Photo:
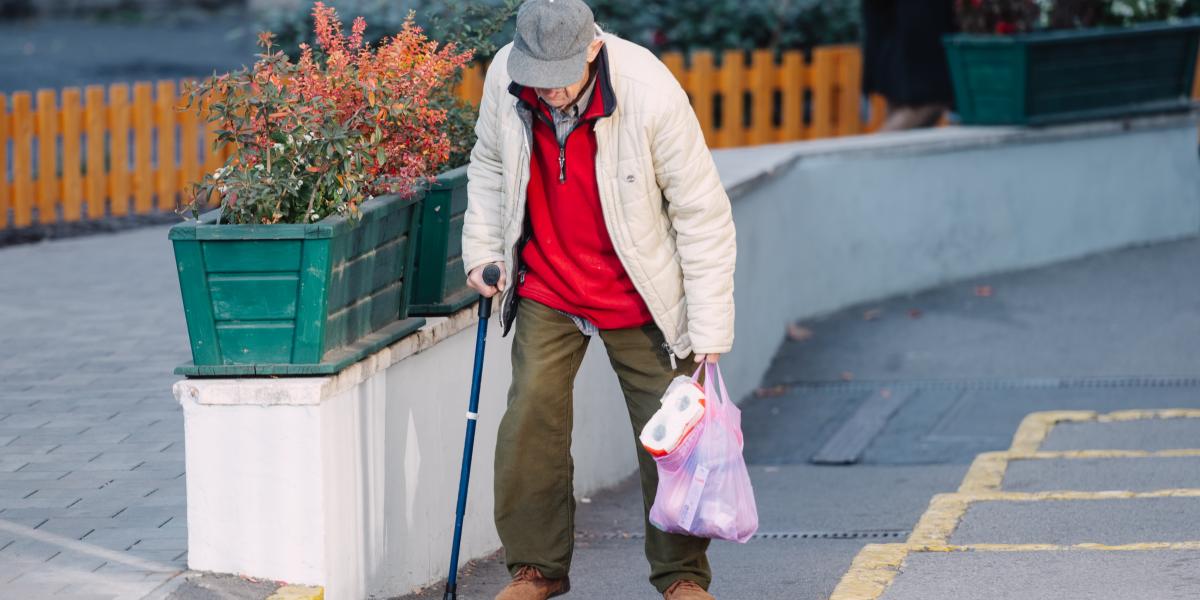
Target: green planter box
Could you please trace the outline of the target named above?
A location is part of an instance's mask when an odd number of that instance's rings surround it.
[[[1184,110],[1191,106],[1191,94],[1200,37],[1200,20],[1193,19],[1174,23],[1155,23],[1132,27],[1040,32],[1012,36],[956,34],[944,38],[959,114],[965,124],[992,125],[1042,125],[1061,122]]]
[[[439,175],[437,184],[426,194],[421,213],[421,239],[418,250],[411,313],[415,315],[434,316],[451,314],[477,301],[480,296],[467,286],[462,259],[462,237],[464,216],[467,206],[467,175],[465,165]]]
[[[176,373],[191,376],[317,375],[334,373],[421,327],[425,320],[407,318],[411,289],[406,276],[413,271],[414,248],[419,226],[420,196],[407,199],[392,195],[365,202],[360,220],[334,216],[310,225],[243,225],[215,224],[219,211],[208,212],[198,221],[184,222],[170,229],[194,361],[176,369]]]

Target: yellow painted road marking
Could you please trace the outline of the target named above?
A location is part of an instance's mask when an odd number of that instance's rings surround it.
[[[951,534],[967,511],[972,495],[960,494],[938,494],[932,498],[927,509],[920,519],[907,540],[909,544],[921,546],[946,545]]]
[[[1014,435],[1010,450],[1014,452],[1032,452],[1037,451],[1048,434],[1056,423],[1066,421],[1084,421],[1093,419],[1098,415],[1093,411],[1043,411],[1028,414],[1022,421],[1017,431]]]
[[[1155,410],[1126,410],[1113,412],[1103,415],[1099,415],[1096,419],[1100,422],[1114,422],[1138,420],[1159,419],[1196,418],[1200,418],[1200,409],[1157,409]]]
[[[1046,411],[1031,413],[1024,418],[1014,437],[1010,448],[1011,452],[1032,453],[1037,451],[1055,425],[1062,422],[1121,422],[1138,420],[1188,418],[1200,418],[1200,409],[1155,409],[1153,410],[1125,410],[1102,414],[1091,411]]]
[[[1025,502],[1079,500],[1138,499],[1177,497],[1187,497],[1200,498],[1200,489],[1190,488],[1179,488],[1150,491],[1054,491],[1032,492],[1008,492],[1000,491],[940,494],[934,497],[907,540],[909,544],[924,546],[948,545],[948,540],[973,502]]]
[[[1164,409],[1160,410],[1130,410],[1101,414],[1091,411],[1046,411],[1028,414],[1023,420],[1008,451],[983,453],[977,456],[956,493],[935,495],[905,544],[869,544],[860,551],[828,600],[877,600],[897,576],[907,556],[912,553],[957,552],[1012,552],[1200,550],[1200,541],[1174,542],[1148,542],[1117,545],[1082,543],[1071,545],[1041,544],[986,544],[952,545],[947,542],[972,503],[990,501],[1029,502],[1064,500],[1092,500],[1179,497],[1200,497],[1200,489],[1184,488],[1140,492],[1126,491],[1071,491],[1007,492],[999,490],[1009,463],[1014,460],[1169,457],[1200,457],[1200,449],[1185,449],[1154,451],[1130,450],[1103,450],[1041,451],[1040,447],[1055,425],[1062,422],[1116,422],[1149,419],[1200,418],[1200,409]]]
[[[897,575],[904,559],[910,551],[911,547],[905,544],[869,544],[862,549],[854,559],[850,567],[830,596],[829,600],[873,600],[881,596]]]
[[[324,587],[313,586],[285,585],[276,590],[267,600],[324,600]]]
[[[962,493],[995,491],[1000,490],[1009,462],[1015,457],[1013,452],[988,452],[977,455],[959,487],[958,491]]]
[[[1009,464],[1013,461],[1022,460],[1153,458],[1200,457],[1200,449],[1172,449],[1155,451],[1137,450],[1087,450],[1020,452],[990,452],[977,455],[958,490],[961,493],[1000,491]]]

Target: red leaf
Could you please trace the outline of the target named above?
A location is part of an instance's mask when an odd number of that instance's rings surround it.
[[[754,394],[756,398],[777,397],[787,393],[787,387],[783,385],[778,385],[766,388],[759,388],[755,390]]]
[[[790,340],[800,342],[812,338],[815,332],[797,323],[790,323],[787,329],[787,335]]]

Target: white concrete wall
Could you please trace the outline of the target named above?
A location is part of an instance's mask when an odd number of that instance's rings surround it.
[[[176,392],[185,409],[190,569],[246,574],[326,587],[326,598],[334,600],[397,596],[446,575],[452,531],[475,339],[470,309],[451,322],[439,319],[441,331],[419,351],[385,367],[392,359],[338,377],[297,380],[194,380],[177,383]],[[600,342],[590,346],[576,383],[574,452],[577,496],[617,483],[635,468],[633,439],[621,394]],[[511,338],[502,338],[493,322],[486,356],[462,561],[490,553],[500,545],[492,520],[492,464],[498,423],[504,409],[510,376]]]
[[[330,524],[326,550],[332,562],[356,563],[348,581],[339,578],[343,571],[330,567],[327,598],[362,598],[355,590],[385,598],[446,576],[453,523],[475,338],[473,326],[373,376],[367,383],[338,394],[325,425],[322,447],[326,453],[326,492],[331,500],[324,514]],[[634,454],[622,398],[599,343],[590,348],[577,384],[574,456],[583,467],[576,474],[577,493],[582,495],[616,482],[634,469]],[[498,325],[489,341],[481,399],[469,499],[469,517],[464,525],[463,557],[476,557],[492,552],[500,545],[492,520],[492,464],[498,424],[504,410],[509,380],[511,338],[500,338]]]
[[[1186,116],[1040,130],[960,129],[765,147],[717,153],[724,181],[732,191],[739,243],[736,348],[721,361],[733,396],[741,398],[759,383],[791,320],[964,277],[1034,266],[1112,248],[1200,234],[1200,179],[1195,122]],[[444,577],[447,566],[474,340],[473,314],[468,310],[450,319],[434,319],[423,330],[332,378],[183,381],[174,390],[185,408],[188,492],[189,567],[325,586],[329,600],[395,596]],[[574,454],[578,495],[619,481],[635,469],[632,442],[623,401],[599,341],[591,346],[576,385]],[[463,559],[487,555],[498,547],[491,502],[493,447],[509,381],[509,342],[493,327],[488,349]]]

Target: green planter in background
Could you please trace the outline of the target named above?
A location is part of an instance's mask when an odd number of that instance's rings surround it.
[[[944,38],[956,99],[957,111],[965,125],[1042,125],[1080,120],[1119,117],[1150,113],[1187,110],[1192,104],[1191,95],[1200,38],[1200,18],[1171,23],[1154,23],[1124,28],[1050,31],[1008,36],[995,35],[955,34]]]
[[[179,367],[175,373],[191,376],[318,375],[334,373],[423,326],[424,319],[408,317],[415,244],[419,227],[420,197],[387,196],[364,203],[360,218],[330,217],[313,224],[245,225],[215,224],[220,210],[172,227],[169,236],[173,243],[194,362]]]
[[[467,206],[467,181],[466,166],[439,174],[437,183],[426,194],[421,213],[421,239],[418,250],[411,311],[413,315],[436,316],[451,314],[472,304],[480,297],[468,287],[462,261],[462,237],[464,216]]]

